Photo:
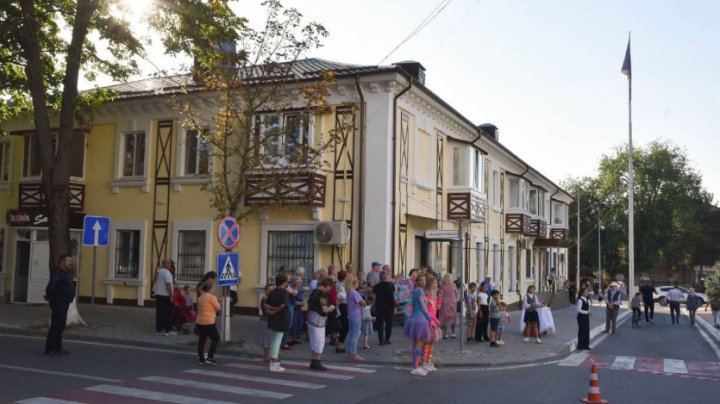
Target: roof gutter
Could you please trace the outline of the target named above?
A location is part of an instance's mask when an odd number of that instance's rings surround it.
[[[397,198],[396,194],[397,178],[399,174],[397,164],[397,99],[412,88],[414,79],[403,71],[399,69],[397,70],[408,79],[408,86],[393,97],[393,118],[392,123],[393,127],[392,146],[393,157],[392,190],[392,200],[391,204],[392,210],[392,227],[391,232],[392,238],[391,259],[392,265],[396,270],[400,270],[400,268],[396,268],[396,264],[395,260],[396,256],[396,230],[397,224],[396,222],[399,217],[399,211],[397,216],[396,213]]]

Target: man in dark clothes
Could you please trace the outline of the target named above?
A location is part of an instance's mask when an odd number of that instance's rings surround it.
[[[642,294],[644,306],[644,311],[645,323],[648,324],[648,323],[653,324],[654,312],[654,296],[656,292],[655,288],[648,280],[639,290]]]
[[[373,303],[376,314],[376,324],[379,340],[379,345],[390,344],[390,340],[392,332],[393,318],[395,307],[395,301],[394,296],[395,288],[394,284],[388,281],[388,273],[383,270],[380,274],[380,282],[373,286]]]
[[[46,288],[45,297],[48,302],[51,309],[51,322],[46,341],[45,354],[50,355],[68,355],[68,351],[63,350],[62,345],[62,334],[66,325],[68,308],[75,296],[75,289],[71,278],[68,272],[72,267],[73,262],[72,257],[66,255],[62,255],[57,266],[52,268],[50,272],[50,279]]]

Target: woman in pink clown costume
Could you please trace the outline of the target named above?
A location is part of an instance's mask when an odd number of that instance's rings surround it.
[[[435,343],[441,339],[440,323],[438,319],[438,311],[440,311],[440,300],[438,297],[438,281],[432,276],[427,276],[425,291],[425,300],[427,309],[430,316],[430,322],[431,338],[425,341],[422,352],[422,363],[421,368],[427,373],[437,370],[432,361],[433,352]],[[453,301],[453,309],[457,306]]]
[[[412,357],[413,358],[411,375],[426,376],[427,372],[421,365],[424,344],[431,339],[431,331],[430,326],[432,318],[427,308],[424,289],[426,284],[426,277],[420,274],[416,279],[415,287],[412,293],[411,301],[406,304],[405,311],[406,317],[404,327],[404,335],[413,340]]]

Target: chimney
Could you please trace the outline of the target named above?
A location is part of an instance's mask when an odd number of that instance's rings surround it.
[[[224,42],[217,44],[213,45],[213,48],[221,54],[223,55],[223,60],[218,65],[219,67],[226,68],[233,68],[234,64],[233,59],[237,52],[236,46],[235,42]],[[202,74],[201,67],[196,57],[193,57],[193,80],[197,83],[202,82]]]
[[[393,66],[399,67],[406,72],[421,84],[425,85],[425,74],[426,70],[419,62],[413,61],[404,61],[402,62],[393,63]]]
[[[499,129],[494,125],[490,123],[486,123],[478,126],[478,129],[484,134],[490,137],[499,142]]]

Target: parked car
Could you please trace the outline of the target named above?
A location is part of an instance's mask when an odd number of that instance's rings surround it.
[[[668,291],[674,287],[671,285],[669,286],[660,286],[656,287],[656,292],[657,296],[655,300],[657,302],[662,306],[668,306],[668,301],[666,296]],[[708,300],[707,294],[696,292],[696,296],[700,299],[700,305],[705,304]],[[683,298],[682,303],[686,302],[689,289],[682,287],[677,288],[683,293]]]

